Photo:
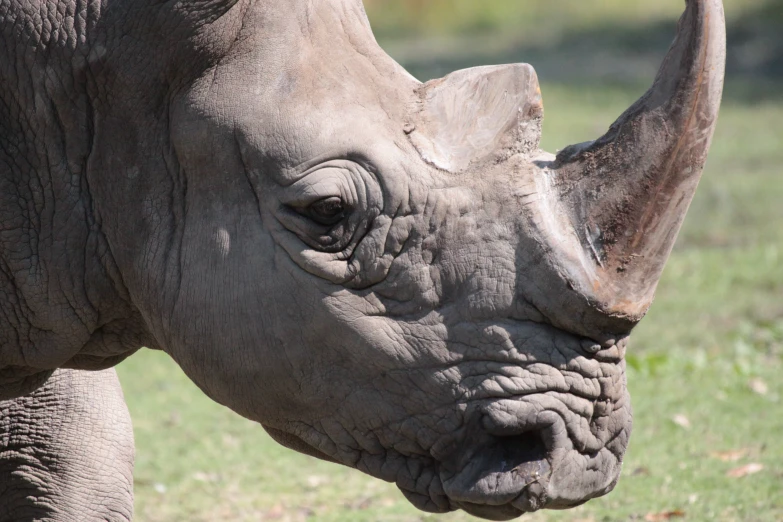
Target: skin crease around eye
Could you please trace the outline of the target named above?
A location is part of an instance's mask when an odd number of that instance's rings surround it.
[[[271,203],[274,215],[281,226],[281,241],[291,242],[292,251],[300,252],[304,245],[308,256],[326,255],[331,257],[338,256],[342,259],[347,259],[383,208],[383,195],[380,184],[371,169],[350,160],[330,160],[310,168],[299,176],[296,181],[288,185],[271,186],[267,192],[273,199]],[[286,236],[291,233],[294,237]]]

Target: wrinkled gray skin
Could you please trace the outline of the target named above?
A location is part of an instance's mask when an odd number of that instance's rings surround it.
[[[676,41],[651,90],[597,141],[567,148],[556,157],[538,150],[543,109],[535,73],[526,65],[471,69],[422,86],[376,46],[360,0],[198,0],[163,2],[148,0],[0,0],[0,394],[4,433],[17,433],[0,453],[0,490],[7,509],[42,511],[30,518],[69,519],[58,510],[85,499],[94,476],[116,485],[112,514],[95,516],[122,520],[130,516],[128,435],[93,429],[90,422],[74,422],[74,410],[101,424],[92,395],[111,400],[103,406],[104,416],[125,415],[113,377],[103,374],[108,392],[77,384],[91,374],[49,374],[57,368],[96,370],[111,367],[144,345],[167,351],[208,396],[264,426],[276,440],[299,451],[351,466],[397,485],[417,507],[438,513],[460,508],[488,519],[505,520],[542,508],[569,508],[611,491],[618,478],[632,423],[623,362],[628,334],[646,312],[701,173],[717,116],[722,86],[725,37],[721,0],[689,0]],[[35,471],[14,463],[29,442]],[[36,496],[18,493],[33,484],[41,489]],[[46,437],[25,437],[25,431],[45,430]],[[90,449],[99,457],[77,458]]]
[[[114,369],[97,372],[89,372],[62,369],[55,372],[42,387],[26,397],[0,403],[0,494],[0,521],[51,520],[132,520],[133,459],[134,451],[131,421]]]

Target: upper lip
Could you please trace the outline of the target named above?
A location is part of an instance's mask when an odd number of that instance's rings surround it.
[[[547,485],[556,463],[552,451],[561,441],[556,440],[564,431],[556,428],[563,422],[561,418],[548,412],[535,413],[531,410],[532,415],[517,415],[517,421],[507,426],[488,415],[483,415],[480,421],[471,423],[457,445],[453,443],[440,448],[433,448],[433,457],[440,462],[440,476],[444,492],[451,502],[468,511],[476,511],[478,506],[512,506],[523,512],[539,509],[543,505]],[[529,488],[534,484],[540,485],[534,491]]]

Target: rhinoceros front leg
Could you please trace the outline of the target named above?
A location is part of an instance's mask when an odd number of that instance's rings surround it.
[[[21,398],[0,402],[0,521],[88,521],[97,520],[120,521],[131,520],[133,512],[133,474],[134,447],[131,421],[116,373],[113,369],[99,372],[57,370],[39,390]]]

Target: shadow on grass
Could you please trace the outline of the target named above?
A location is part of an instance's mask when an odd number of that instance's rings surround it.
[[[412,74],[424,81],[441,76],[458,69],[494,63],[528,62],[535,66],[542,81],[552,83],[590,85],[633,85],[650,83],[676,33],[676,26],[670,19],[642,25],[605,25],[566,34],[546,44],[530,43],[514,36],[476,35],[444,40],[430,39],[388,41],[387,48]],[[783,99],[783,38],[780,31],[783,26],[783,1],[773,0],[730,21],[728,26],[727,79],[726,99],[743,103],[752,103],[772,99]]]

